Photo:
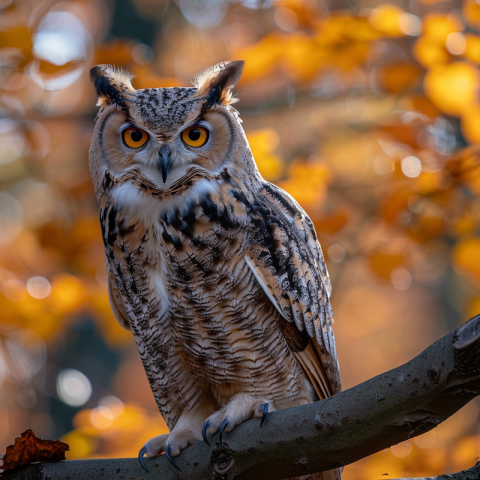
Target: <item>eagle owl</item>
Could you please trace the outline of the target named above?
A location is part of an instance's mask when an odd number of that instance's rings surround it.
[[[171,432],[149,440],[140,451],[139,460],[165,452],[171,462],[188,445],[219,432],[228,432],[249,418],[264,418],[269,411],[311,403],[342,390],[332,327],[333,318],[329,300],[331,285],[321,249],[311,219],[288,193],[261,178],[235,108],[232,90],[242,74],[244,61],[234,61],[213,66],[193,77],[193,88],[158,88],[134,90],[128,74],[103,64],[90,70],[99,98],[99,110],[90,151],[90,168],[100,208],[100,219],[105,249],[110,302],[117,321],[133,333],[156,403]]]

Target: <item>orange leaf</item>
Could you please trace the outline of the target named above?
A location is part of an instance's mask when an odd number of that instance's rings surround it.
[[[339,231],[345,226],[348,221],[348,215],[343,211],[338,211],[330,215],[324,217],[314,222],[315,226],[317,232],[327,234],[333,234]]]
[[[443,233],[445,227],[445,223],[442,217],[427,215],[423,215],[416,220],[413,225],[406,229],[406,232],[410,239],[418,243],[424,243],[435,238]]]
[[[383,87],[390,92],[396,94],[400,93],[408,89],[411,89],[417,86],[420,81],[422,72],[421,72],[420,68],[415,65],[404,62],[405,63],[398,63],[387,66],[378,70],[379,79]]]
[[[431,118],[436,118],[439,114],[439,110],[432,104],[431,100],[422,95],[415,94],[408,99],[411,104],[411,110],[417,111]]]
[[[399,254],[391,254],[378,251],[370,255],[369,262],[371,267],[378,276],[389,281],[391,272],[396,268],[400,266],[404,263],[404,259],[403,255]]]
[[[35,462],[47,462],[51,463],[60,461],[66,459],[65,452],[69,450],[69,445],[59,440],[54,441],[50,440],[45,440],[37,438],[32,430],[30,428],[21,434],[21,437],[15,439],[15,444],[7,447],[5,456],[3,460],[3,471],[14,469],[19,466]]]
[[[49,62],[44,60],[39,60],[39,72],[46,75],[55,75],[59,73],[67,73],[73,66],[72,70],[78,67],[78,63],[71,61],[65,64],[61,65],[55,65]]]
[[[402,187],[397,188],[397,189],[390,192],[381,205],[381,214],[382,216],[388,224],[392,224],[396,219],[398,214],[402,211],[408,209],[408,198],[412,195],[412,191]]]

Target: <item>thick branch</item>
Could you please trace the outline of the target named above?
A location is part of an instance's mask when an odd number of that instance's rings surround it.
[[[93,479],[163,479],[202,480],[206,479],[277,480],[330,469],[348,464],[395,444],[429,431],[454,413],[480,393],[480,315],[440,339],[418,356],[409,362],[328,399],[312,404],[270,413],[261,429],[259,419],[246,422],[224,437],[224,441],[211,448],[201,441],[183,451],[177,461],[182,472],[175,471],[164,456],[146,461],[151,473],[143,472],[136,459],[90,460],[32,465],[4,474],[5,479]],[[469,479],[457,475],[448,478]]]

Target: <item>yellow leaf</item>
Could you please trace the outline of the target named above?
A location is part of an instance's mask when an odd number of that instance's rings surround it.
[[[474,216],[470,212],[466,212],[457,219],[455,221],[452,226],[453,232],[458,236],[460,236],[473,233],[477,227],[477,222]]]
[[[311,81],[325,60],[325,53],[316,43],[313,38],[303,35],[290,35],[287,41],[285,41],[282,56],[282,63],[285,74],[289,76],[292,81],[299,82]]]
[[[279,137],[277,133],[274,129],[270,128],[264,128],[266,129],[261,129],[247,132],[247,138],[252,149],[259,152],[271,152],[276,149],[279,144]]]
[[[283,159],[273,153],[279,143],[279,137],[275,130],[267,128],[254,131],[247,132],[247,138],[257,165],[262,176],[269,181],[275,181],[283,175],[285,164]]]
[[[473,237],[461,239],[456,245],[453,250],[453,261],[454,265],[464,272],[473,276],[478,281],[480,281],[480,237],[476,236],[471,236]]]
[[[463,62],[457,62],[447,65],[435,65],[427,74],[424,81],[425,91],[434,104],[441,110],[450,115],[458,117],[470,109],[475,104],[477,97],[477,91],[479,83],[479,76],[478,71],[473,65]]]
[[[461,129],[463,134],[468,141],[473,144],[480,144],[480,106],[475,105],[471,105],[470,108],[465,110],[461,118]]]
[[[53,309],[61,315],[70,314],[79,309],[83,304],[86,298],[86,291],[81,281],[77,278],[68,274],[62,274],[55,277],[52,282],[52,291],[49,300]]]
[[[465,37],[466,41],[465,50],[463,54],[466,58],[476,63],[480,63],[480,37],[476,35],[470,34],[466,34]],[[476,5],[479,7],[480,9],[480,5]]]
[[[471,299],[469,303],[469,309],[467,318],[471,318],[479,314],[480,314],[480,296],[476,296]]]
[[[310,209],[315,212],[320,209],[326,197],[326,187],[330,179],[330,173],[327,166],[322,162],[318,160],[308,161],[298,158],[291,163],[288,170],[288,179],[279,183],[279,186],[284,189],[294,197],[305,209]]]
[[[389,36],[396,37],[404,35],[400,25],[400,18],[404,11],[404,10],[397,6],[392,4],[382,4],[372,10],[370,17],[370,21],[373,27]]]
[[[348,39],[359,41],[369,41],[378,39],[382,37],[382,34],[377,30],[379,29],[374,28],[369,18],[365,16],[356,16],[348,19],[344,24],[343,36]]]
[[[283,52],[284,42],[284,36],[277,34],[268,34],[257,43],[251,46],[236,51],[233,57],[237,58],[241,58],[245,60],[245,68],[242,76],[241,81],[246,83],[255,80],[263,78],[271,73],[277,64]]]
[[[423,36],[427,37],[431,40],[444,45],[449,34],[463,31],[463,25],[460,19],[457,15],[451,13],[446,15],[442,14],[427,14],[423,19]]]
[[[469,25],[474,28],[480,29],[480,7],[479,3],[475,0],[465,0],[463,3],[462,12],[463,16]]]
[[[444,44],[440,43],[427,37],[420,37],[415,43],[412,50],[414,56],[424,67],[429,68],[439,64],[447,64],[450,60],[450,56]]]
[[[88,458],[92,454],[95,449],[96,441],[90,437],[82,434],[78,432],[72,431],[63,436],[62,440],[70,446],[70,450],[66,452],[66,456],[67,460],[74,460]]]

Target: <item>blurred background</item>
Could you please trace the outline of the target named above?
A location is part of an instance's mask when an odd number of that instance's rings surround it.
[[[42,438],[62,439],[70,445],[69,459],[135,456],[144,441],[167,430],[152,395],[131,335],[117,324],[109,307],[97,206],[88,170],[88,151],[96,113],[94,90],[87,77],[90,67],[106,62],[132,71],[134,88],[189,85],[192,75],[221,60],[246,59],[246,69],[238,88],[239,110],[262,176],[290,192],[310,214],[325,252],[332,280],[336,339],[345,389],[409,360],[440,337],[480,311],[480,68],[480,4],[475,0],[416,0],[382,3],[372,0],[0,0],[0,452],[28,427]],[[360,461],[345,468],[344,480],[426,476],[470,468],[480,455],[479,402],[472,402],[436,430]]]

